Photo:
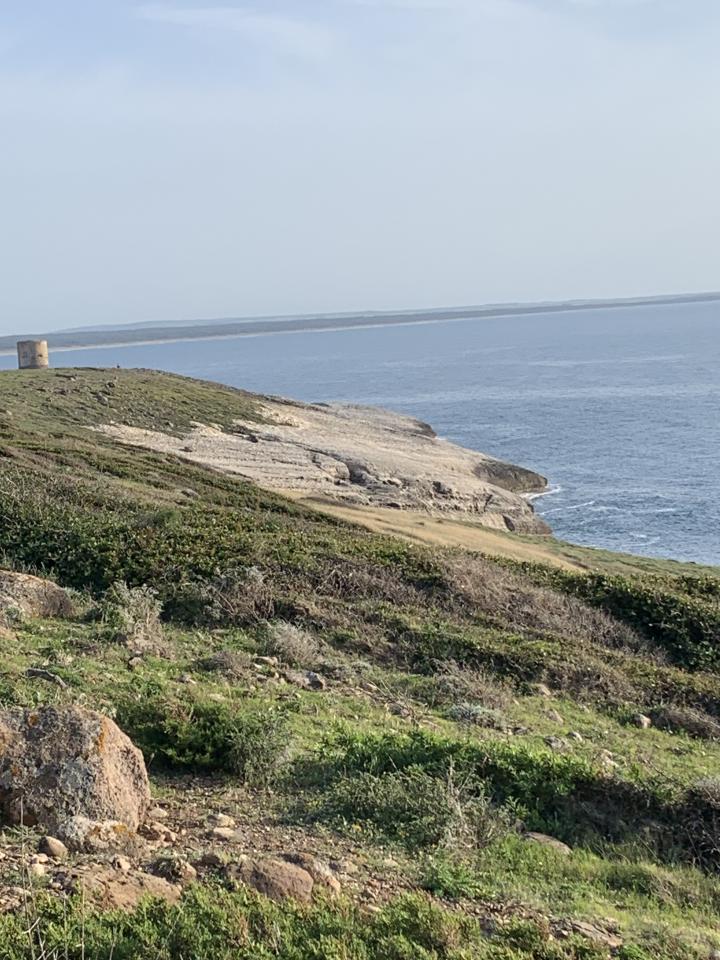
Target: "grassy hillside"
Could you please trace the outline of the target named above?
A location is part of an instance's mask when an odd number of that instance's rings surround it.
[[[560,567],[393,539],[173,457],[119,447],[90,429],[109,420],[182,433],[196,419],[232,429],[233,418],[258,416],[253,396],[222,387],[149,372],[76,370],[0,375],[0,549],[5,567],[40,572],[77,591],[78,615],[71,621],[15,621],[3,635],[0,698],[3,704],[82,703],[108,711],[145,752],[156,792],[178,827],[178,854],[197,862],[211,844],[202,825],[209,811],[231,814],[245,839],[220,851],[221,859],[259,851],[305,850],[352,865],[342,874],[343,896],[311,907],[276,906],[206,870],[178,907],[150,906],[133,915],[95,914],[78,904],[60,907],[39,891],[31,933],[23,915],[0,917],[0,955],[9,957],[314,958],[595,958],[615,954],[625,959],[707,957],[720,946],[716,922],[720,904],[720,580],[714,571],[557,547],[583,561]],[[26,674],[41,667],[63,682],[48,684]],[[550,835],[555,845],[534,841],[527,833]]]

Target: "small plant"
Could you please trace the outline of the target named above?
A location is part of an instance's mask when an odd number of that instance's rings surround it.
[[[321,646],[312,635],[290,623],[281,621],[269,625],[264,647],[267,653],[276,656],[285,663],[289,665],[310,669],[316,666],[321,658]]]
[[[272,590],[260,569],[255,566],[243,567],[230,567],[210,577],[198,577],[182,580],[171,589],[171,611],[178,617],[186,621],[211,627],[224,626],[249,626],[265,620],[272,615],[274,607]]]
[[[453,660],[432,663],[433,673],[426,685],[424,698],[428,706],[439,706],[459,703],[476,702],[487,708],[496,709],[506,706],[510,698],[508,687],[495,678],[491,677],[483,672],[466,666],[462,666]]]
[[[247,652],[228,649],[222,649],[199,661],[198,666],[204,671],[221,674],[229,679],[241,679],[247,676],[251,669],[253,662],[252,658]]]
[[[442,853],[438,853],[427,858],[423,865],[420,880],[422,888],[440,897],[451,900],[472,899],[483,895],[483,888],[476,872],[468,861]]]
[[[114,641],[123,643],[135,650],[146,652],[156,651],[161,644],[162,638],[162,626],[160,620],[162,605],[155,590],[147,586],[130,588],[126,583],[120,581],[113,584],[105,594],[99,605],[101,620],[106,630]]]
[[[652,713],[653,722],[660,729],[678,733],[684,733],[697,739],[720,740],[720,721],[702,711],[680,706],[667,705],[655,709]]]
[[[485,707],[481,704],[462,702],[449,706],[444,713],[448,718],[460,723],[479,726],[504,732],[508,727],[507,720],[499,711]]]

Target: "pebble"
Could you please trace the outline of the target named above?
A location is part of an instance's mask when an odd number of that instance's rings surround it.
[[[221,813],[214,813],[208,819],[209,823],[217,827],[224,827],[235,828],[236,822],[233,818],[228,815]]]
[[[210,831],[210,835],[212,838],[224,841],[232,841],[240,839],[239,833],[234,829],[229,827],[215,827]]]

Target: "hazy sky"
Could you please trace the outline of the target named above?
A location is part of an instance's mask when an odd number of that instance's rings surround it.
[[[94,323],[439,305],[720,289],[720,2],[716,0],[278,0],[138,3],[126,0],[7,0],[0,8],[0,332],[19,332]]]

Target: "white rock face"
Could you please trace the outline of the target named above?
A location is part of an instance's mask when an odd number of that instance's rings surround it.
[[[231,432],[199,423],[185,438],[116,424],[98,428],[104,433],[123,442],[170,453],[232,473],[239,474],[262,486],[379,507],[471,515],[487,526],[533,533],[548,533],[548,527],[536,517],[530,504],[519,494],[543,491],[547,481],[537,474],[502,462],[437,437],[431,427],[413,418],[371,407],[347,405],[312,405],[274,398],[262,398],[262,413],[266,423],[237,422]]]

